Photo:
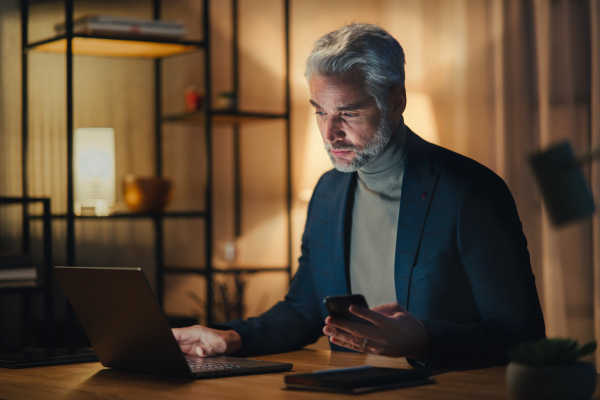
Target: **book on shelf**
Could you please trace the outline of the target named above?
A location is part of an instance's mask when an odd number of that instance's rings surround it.
[[[29,267],[7,268],[0,268],[0,282],[11,281],[22,281],[35,280],[37,277],[37,269],[34,265]]]
[[[175,21],[158,20],[122,17],[102,15],[87,15],[73,20],[73,34],[102,35],[127,35],[139,37],[170,38],[178,38],[187,34],[187,31],[181,22]],[[66,27],[64,22],[55,25],[55,30],[58,36],[66,33]]]
[[[15,288],[26,288],[35,287],[38,285],[38,281],[36,279],[32,280],[0,280],[0,289]]]
[[[25,286],[30,286],[35,285],[37,277],[37,268],[32,263],[31,255],[25,253],[5,252],[0,252],[0,287]]]

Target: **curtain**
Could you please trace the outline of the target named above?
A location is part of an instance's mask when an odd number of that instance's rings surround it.
[[[595,113],[592,107],[592,81],[598,78],[597,68],[592,67],[593,32],[599,21],[591,11],[597,6],[597,2],[561,0],[557,1],[536,0],[532,2],[508,1],[504,3],[505,15],[509,21],[505,45],[505,80],[514,84],[505,92],[506,115],[506,136],[516,154],[519,148],[527,154],[547,147],[559,141],[568,140],[577,153],[584,154],[592,149],[592,119]],[[594,254],[598,247],[598,234],[594,235],[593,221],[598,217],[585,219],[560,228],[551,226],[547,214],[525,166],[521,166],[505,176],[511,187],[522,212],[540,292],[548,336],[572,337],[584,343],[598,337],[597,323],[594,319],[594,277],[598,272],[594,267]],[[592,166],[584,165],[584,171],[588,179],[592,179]],[[530,38],[517,44],[519,37]],[[514,47],[520,48],[519,52],[514,52]],[[512,155],[506,153],[506,160]]]
[[[600,145],[600,35],[600,1],[596,0],[592,0],[590,8],[591,32],[591,68],[592,72],[591,81],[591,136],[592,148],[597,149]],[[594,240],[593,286],[594,302],[593,300],[594,324],[594,337],[596,341],[600,343],[600,223],[600,219],[596,215],[594,222],[593,236]],[[593,166],[592,171],[592,186],[594,197],[597,202],[600,197],[600,163],[596,162]],[[596,366],[600,365],[600,352],[597,351],[595,356]]]
[[[464,43],[453,45],[454,49],[467,55],[467,61],[462,70],[469,71],[469,78],[456,88],[461,106],[454,106],[458,110],[465,110],[470,123],[462,125],[465,130],[448,132],[455,138],[445,143],[452,149],[472,157],[493,169],[506,180],[515,198],[527,238],[534,273],[549,337],[571,337],[582,343],[594,340],[600,341],[600,230],[597,216],[577,221],[560,228],[551,225],[528,165],[528,156],[564,139],[569,141],[577,154],[589,153],[599,141],[598,123],[599,107],[599,2],[575,0],[502,0],[486,2],[485,13],[470,7],[462,18],[468,26],[481,28],[479,32],[472,32],[478,39],[467,36]],[[600,196],[598,168],[597,163],[583,166],[586,177],[592,185],[597,200]],[[489,89],[489,95],[481,105],[482,96],[472,95],[482,91],[482,83]],[[456,112],[441,125],[448,126],[457,117]],[[477,54],[485,54],[486,62],[478,61]],[[483,37],[485,50],[477,49]],[[474,22],[483,16],[485,24]],[[472,129],[487,126],[487,131]]]
[[[426,2],[421,17],[427,28],[423,42],[427,62],[425,68],[432,69],[434,80],[428,80],[426,91],[432,95],[440,134],[440,144],[477,160],[492,169],[505,179],[515,198],[526,236],[549,337],[569,337],[584,342],[600,339],[599,305],[600,271],[600,229],[596,217],[580,220],[559,229],[551,225],[528,165],[528,156],[557,142],[568,139],[576,153],[584,154],[590,151],[599,138],[597,118],[600,114],[598,96],[599,1],[572,0],[492,0],[484,2],[455,0],[451,2],[437,1]],[[596,164],[584,165],[584,172],[596,191],[596,199],[600,198],[599,179]],[[440,67],[439,59],[449,58],[453,61]],[[444,80],[439,76],[451,76]]]

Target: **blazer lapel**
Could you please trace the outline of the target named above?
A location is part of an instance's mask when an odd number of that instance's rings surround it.
[[[339,199],[339,203],[331,203],[331,217],[332,235],[331,239],[333,256],[332,259],[332,287],[336,294],[346,294],[350,293],[349,270],[350,239],[352,214],[357,177],[357,173],[343,173],[339,184],[336,188],[332,199]]]
[[[421,240],[426,219],[437,180],[437,174],[434,173],[430,154],[427,150],[428,144],[407,128],[407,154],[402,189],[397,236],[395,260],[395,281],[397,303],[408,309],[408,299],[411,273]]]

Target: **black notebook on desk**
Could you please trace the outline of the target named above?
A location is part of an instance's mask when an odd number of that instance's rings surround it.
[[[173,334],[165,316],[142,270],[136,268],[55,267],[55,273],[65,292],[102,365],[116,369],[137,372],[194,379],[284,371],[292,368],[292,364],[230,357],[202,357],[183,354]]]
[[[316,371],[312,373],[287,375],[284,380],[288,389],[294,389],[358,394],[371,392],[433,383],[435,379],[431,378],[431,371],[427,369],[408,369],[377,367],[366,365],[364,366]]]

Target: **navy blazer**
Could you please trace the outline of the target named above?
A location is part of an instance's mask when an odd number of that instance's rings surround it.
[[[471,367],[506,363],[508,350],[520,342],[545,337],[545,327],[532,272],[525,238],[514,201],[506,184],[493,172],[475,161],[425,141],[407,129],[407,151],[398,225],[394,273],[397,302],[424,323],[433,336],[433,354],[426,364],[432,368]],[[300,264],[284,300],[259,317],[229,322],[221,325],[238,331],[242,339],[242,355],[255,355],[295,350],[315,341],[321,336],[327,313],[322,301],[325,296],[350,293],[349,256],[351,218],[357,174],[332,170],[323,175],[316,186],[310,203],[302,242]],[[333,344],[331,349],[348,351]]]

